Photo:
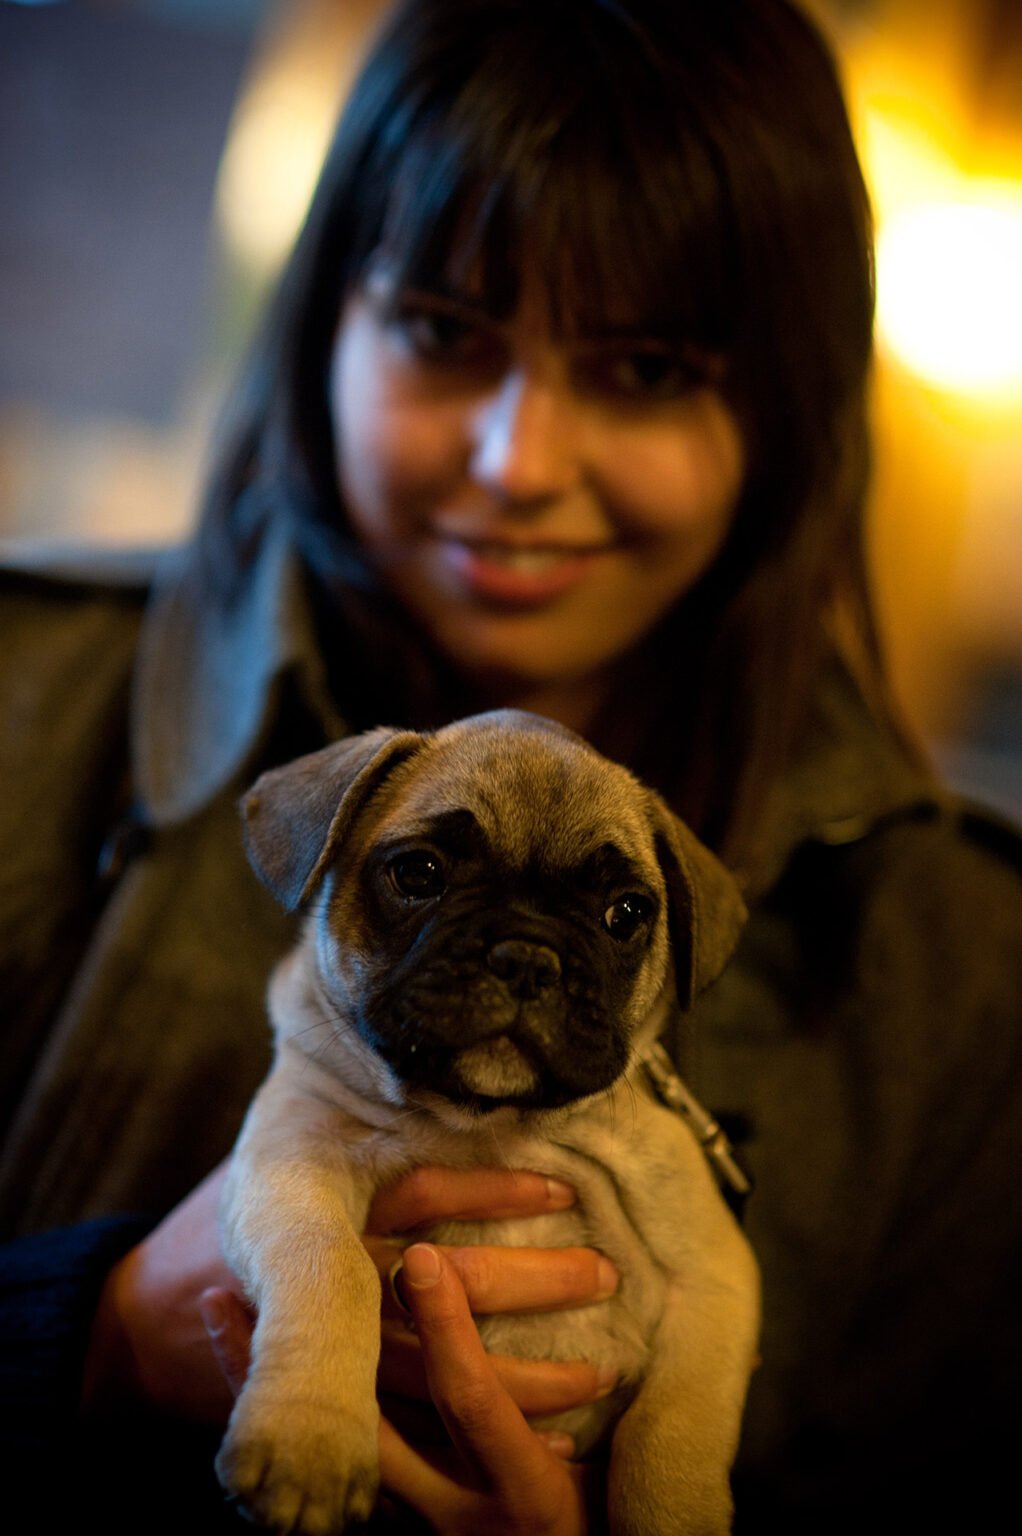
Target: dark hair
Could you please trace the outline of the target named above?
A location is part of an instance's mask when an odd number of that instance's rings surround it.
[[[633,729],[608,742],[665,791],[711,842],[736,856],[754,824],[760,800],[786,757],[835,625],[880,697],[882,676],[862,549],[862,508],[867,475],[864,393],[871,348],[873,293],[870,213],[832,60],[812,25],[788,0],[407,0],[388,19],[350,95],[305,225],[237,395],[232,431],[206,506],[199,542],[220,582],[243,579],[246,494],[292,518],[313,570],[346,587],[353,605],[371,580],[349,538],[338,490],[326,379],[342,300],[382,248],[402,279],[436,283],[459,264],[481,274],[486,301],[496,310],[513,310],[524,260],[545,279],[561,324],[587,326],[621,303],[650,326],[705,344],[729,358],[725,389],[744,429],[749,471],[731,534],[714,567],[631,659],[644,678],[625,710]]]

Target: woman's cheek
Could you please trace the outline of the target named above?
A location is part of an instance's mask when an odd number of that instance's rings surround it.
[[[374,462],[377,493],[391,518],[402,523],[410,517],[417,521],[449,503],[462,486],[468,451],[457,422],[449,411],[435,408],[427,411],[400,403],[389,402],[366,429],[364,454]]]
[[[638,430],[619,439],[607,456],[608,472],[603,482],[607,504],[615,508],[623,531],[647,536],[702,535],[701,542],[715,550],[723,541],[740,494],[744,473],[744,451],[736,422],[715,396],[703,408],[688,415],[672,429],[666,427],[655,432]]]

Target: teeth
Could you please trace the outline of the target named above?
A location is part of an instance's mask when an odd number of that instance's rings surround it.
[[[568,556],[565,551],[554,549],[518,549],[500,545],[480,545],[480,552],[488,560],[512,570],[528,573],[537,573],[549,570],[563,563]]]

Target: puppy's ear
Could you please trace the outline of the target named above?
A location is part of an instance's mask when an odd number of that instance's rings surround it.
[[[421,748],[424,738],[413,732],[380,728],[339,742],[263,774],[241,801],[246,851],[254,870],[288,911],[296,909],[313,893],[334,854],[366,803],[394,768]]]
[[[696,836],[655,794],[651,797],[657,854],[667,887],[669,903],[669,925],[674,959],[678,997],[682,1008],[689,1009],[699,994],[721,974],[736,946],[748,913],[734,877]]]

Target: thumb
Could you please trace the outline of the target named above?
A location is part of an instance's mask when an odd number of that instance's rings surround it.
[[[250,1365],[250,1351],[253,1322],[251,1315],[238,1297],[226,1288],[212,1287],[203,1291],[198,1298],[198,1309],[217,1363],[233,1395],[237,1397],[243,1387]]]

